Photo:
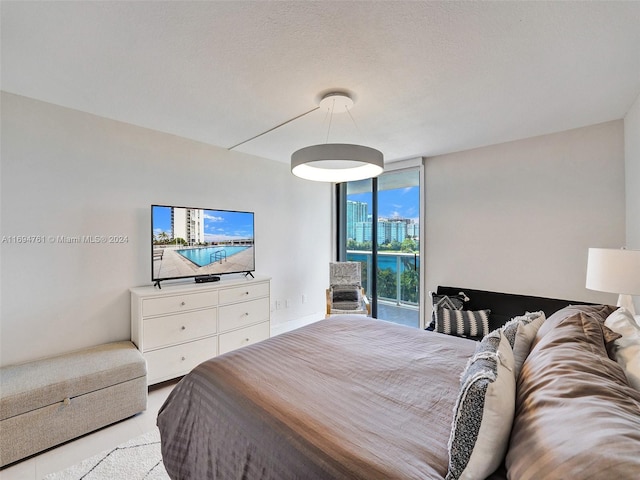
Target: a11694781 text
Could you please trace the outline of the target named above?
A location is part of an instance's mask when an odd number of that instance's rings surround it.
[[[124,244],[129,242],[128,235],[77,235],[73,236],[63,235],[2,235],[0,239],[0,243],[5,244]]]

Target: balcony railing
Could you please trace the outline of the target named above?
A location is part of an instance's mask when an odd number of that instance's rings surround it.
[[[384,252],[378,252],[377,257],[378,262],[377,277],[378,302],[379,306],[378,313],[379,318],[413,326],[419,327],[420,257],[418,253]],[[371,296],[371,277],[368,273],[373,271],[371,251],[348,250],[347,255],[347,261],[357,261],[362,263],[362,283],[368,295]]]

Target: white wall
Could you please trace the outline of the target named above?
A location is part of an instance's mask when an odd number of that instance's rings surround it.
[[[625,117],[624,121],[625,139],[625,167],[626,189],[626,244],[628,248],[635,249],[640,249],[640,94]],[[640,296],[635,296],[635,303],[636,312],[640,312]]]
[[[274,325],[306,315],[322,317],[331,247],[331,185],[300,180],[290,174],[288,164],[266,160],[14,95],[2,93],[1,235],[6,239],[0,246],[1,270],[0,363],[4,365],[106,342],[130,338],[130,318],[129,287],[150,284],[150,205],[154,203],[254,211],[256,215],[256,273],[272,276],[272,301],[291,299],[291,308],[271,312]],[[10,244],[6,237],[18,235],[123,235],[129,238],[125,244]],[[309,299],[302,305],[302,293]]]
[[[446,285],[587,301],[616,303],[616,295],[590,291],[585,288],[586,263],[588,247],[619,247],[625,244],[625,224],[624,129],[622,120],[594,126],[451,154],[428,158],[425,163],[426,207],[426,290]]]
[[[640,249],[640,95],[636,100],[625,117],[624,121],[625,139],[625,161],[626,183],[626,204],[627,208],[626,213],[627,226],[626,230],[627,246],[634,249]]]

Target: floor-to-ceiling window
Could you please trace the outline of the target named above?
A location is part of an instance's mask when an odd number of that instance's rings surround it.
[[[345,183],[338,186],[338,260],[358,261],[362,263],[362,283],[372,303],[372,315],[376,318],[417,327],[421,327],[421,273],[420,262],[421,240],[421,181],[422,171],[419,166],[385,173],[377,178]]]

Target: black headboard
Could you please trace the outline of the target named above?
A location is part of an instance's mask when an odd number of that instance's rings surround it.
[[[503,293],[471,289],[459,287],[438,286],[436,294],[447,295],[453,295],[464,292],[470,300],[464,304],[464,310],[477,310],[490,309],[489,324],[490,330],[497,329],[516,316],[522,315],[526,312],[544,311],[546,317],[569,305],[592,304],[587,302],[556,299],[515,294]]]

